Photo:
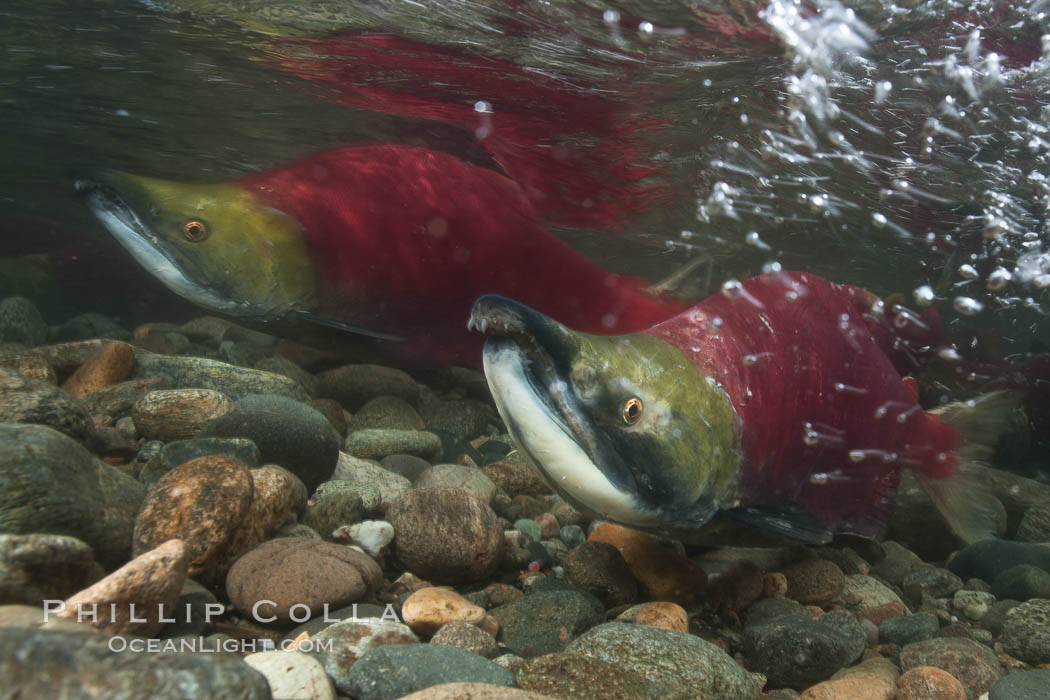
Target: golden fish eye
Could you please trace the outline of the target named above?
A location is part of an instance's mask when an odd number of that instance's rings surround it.
[[[187,239],[194,242],[198,242],[204,240],[208,235],[208,229],[206,225],[202,220],[196,219],[189,219],[183,223],[182,228],[184,234]]]
[[[622,412],[622,419],[626,424],[631,425],[635,424],[641,417],[643,409],[643,403],[638,397],[630,397],[623,403]]]

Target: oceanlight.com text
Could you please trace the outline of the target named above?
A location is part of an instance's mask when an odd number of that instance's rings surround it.
[[[332,652],[334,648],[334,640],[325,640],[303,639],[298,641],[292,640],[283,640],[278,643],[267,639],[231,639],[209,640],[202,637],[171,639],[150,639],[115,636],[109,639],[108,644],[110,651],[117,652],[148,653],[231,653],[247,654],[275,650],[289,651],[296,650],[306,652],[317,651]]]

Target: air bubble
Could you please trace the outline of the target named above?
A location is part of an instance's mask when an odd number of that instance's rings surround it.
[[[745,235],[745,242],[749,245],[762,250],[771,250],[771,246],[763,242],[756,231],[751,231]]]
[[[934,289],[929,285],[922,285],[914,290],[913,295],[917,304],[921,306],[927,306],[935,302],[936,296]]]
[[[954,298],[953,307],[958,313],[969,316],[977,315],[983,308],[983,304],[975,299],[969,297],[962,296]]]
[[[1012,279],[1012,273],[1002,267],[998,267],[990,273],[987,279],[986,284],[987,289],[994,291],[998,291],[1004,288]]]

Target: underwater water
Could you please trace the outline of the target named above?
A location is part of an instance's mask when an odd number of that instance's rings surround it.
[[[395,606],[403,643],[427,639],[441,627],[405,598],[443,582],[467,596],[449,602],[500,651],[526,657],[571,649],[640,674],[652,697],[687,697],[711,669],[665,678],[646,659],[609,657],[608,617],[643,623],[637,600],[676,607],[659,612],[682,620],[652,626],[692,633],[686,658],[715,653],[698,647],[700,637],[722,648],[709,660],[727,685],[710,697],[748,697],[764,687],[804,691],[861,657],[843,649],[811,652],[832,662],[810,671],[780,667],[772,627],[757,633],[747,621],[750,604],[781,598],[851,616],[839,631],[901,672],[939,665],[898,651],[936,636],[984,645],[964,667],[946,669],[977,694],[989,690],[1004,670],[1050,664],[1045,624],[1027,636],[980,624],[974,608],[1050,598],[1050,7],[1044,0],[7,0],[0,9],[0,491],[31,494],[73,484],[46,502],[11,498],[14,521],[0,518],[0,537],[54,537],[25,547],[47,562],[31,585],[0,580],[0,629],[14,625],[5,604],[83,599],[113,602],[89,585],[125,563],[181,571],[155,601],[127,574],[120,602],[226,606],[218,622],[134,626],[123,620],[107,629],[142,637],[304,640],[286,609],[269,628],[247,612],[265,583],[338,567],[324,601]],[[630,398],[611,404],[616,428],[658,411],[674,447],[622,439],[587,453],[594,471],[577,472],[576,456],[605,434],[589,396],[566,409],[560,403],[572,365],[545,318],[475,299],[489,292],[516,299],[579,332],[633,335],[709,300],[656,333],[710,374],[700,426],[672,423],[699,392],[692,367],[651,394],[648,361],[679,355],[627,342],[593,366],[616,370]],[[963,502],[973,513],[987,504],[947,491],[926,498],[910,474],[953,450],[935,431],[856,442],[891,408],[902,426],[922,411],[1007,391],[1017,402],[995,419],[946,417],[993,446],[965,476],[997,498],[995,542],[1036,550],[969,551],[947,562],[970,539],[950,533],[938,512]],[[768,496],[776,509],[736,514],[744,525],[816,545],[837,535],[881,536],[887,527],[899,549],[837,541],[799,560],[799,549],[731,547],[704,552],[642,538],[601,518],[670,536]],[[590,672],[611,685],[596,697],[646,697],[606,667],[517,667],[509,681],[489,667],[455,678],[573,695],[553,679]],[[364,690],[384,680],[383,662],[349,665],[320,656],[322,692],[392,699],[437,683],[438,677]],[[680,465],[726,458],[733,468],[779,449],[804,467],[726,474],[719,508],[689,509],[710,492]],[[613,470],[673,458],[677,471],[641,476],[645,497],[626,501],[595,454],[615,453]],[[805,343],[716,345],[720,337],[761,338],[726,309],[748,304],[773,337],[804,327]],[[290,557],[279,537],[319,537],[363,552],[330,553],[270,575]],[[236,696],[221,683],[260,683],[243,669],[181,660],[188,674],[214,675],[199,696]],[[795,395],[826,412],[797,426],[799,415],[744,414],[768,395]],[[793,298],[827,299],[823,318],[776,312],[781,287],[765,287],[758,274],[787,284]],[[601,606],[582,614],[528,577],[564,578]],[[515,355],[485,355],[487,379],[449,366],[481,370],[483,333],[530,338]],[[882,628],[886,617],[965,626],[976,634],[914,634]],[[77,455],[98,477],[45,469],[24,455]],[[561,625],[558,631],[528,629],[538,613],[517,602],[547,595]],[[0,633],[0,649],[37,649],[44,669],[66,651]],[[80,442],[73,447],[32,432],[39,423]],[[982,562],[1029,567],[1006,581]],[[793,380],[760,369],[767,362],[791,362]],[[730,436],[725,453],[712,440],[682,441],[682,434]],[[172,678],[120,693],[171,692]],[[557,404],[560,433],[534,418]],[[805,274],[871,291],[827,290]],[[515,403],[546,389],[547,397],[519,415]],[[3,567],[28,566],[0,543]],[[24,383],[26,375],[66,389],[55,393]],[[619,548],[624,566],[584,537]],[[728,414],[712,417],[716,402],[733,398]],[[435,532],[449,542],[414,547]],[[657,550],[673,569],[642,555]]]

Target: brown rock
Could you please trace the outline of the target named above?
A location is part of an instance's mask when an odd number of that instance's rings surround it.
[[[934,666],[948,672],[972,690],[975,694],[979,695],[989,691],[1002,674],[1002,669],[994,653],[974,640],[962,638],[934,638],[905,645],[900,652],[900,666],[905,671],[921,666]]]
[[[638,583],[623,557],[614,545],[598,541],[582,542],[563,559],[564,577],[566,582],[597,597],[607,609],[635,602],[638,598]]]
[[[151,377],[129,380],[117,383],[89,393],[81,400],[91,414],[114,416],[124,416],[129,414],[133,405],[143,397],[152,391],[165,388],[164,380],[158,377]]]
[[[51,365],[58,374],[65,375],[71,374],[104,346],[108,342],[100,339],[88,339],[90,340],[75,341],[42,346],[33,349],[33,353],[40,355]]]
[[[816,684],[802,693],[798,700],[841,700],[854,698],[868,700],[893,700],[896,692],[897,669],[891,662],[880,657],[872,657],[853,667],[839,671],[829,680]]]
[[[94,435],[94,424],[81,403],[57,387],[46,382],[31,378],[10,370],[0,369],[0,422],[37,424],[51,427],[83,443],[88,443]]]
[[[482,468],[483,473],[501,489],[509,495],[543,495],[551,493],[551,489],[545,482],[537,469],[527,462],[506,460],[491,463]]]
[[[886,620],[907,616],[911,613],[905,604],[901,602],[892,602],[864,609],[856,610],[855,615],[860,619],[867,619],[877,626]]]
[[[560,534],[560,525],[556,517],[552,514],[548,512],[538,515],[535,521],[540,527],[541,534],[544,539],[558,538]]]
[[[345,415],[346,413],[338,402],[333,399],[313,399],[308,404],[324,415],[338,435],[342,438],[346,436],[348,425]]]
[[[694,562],[672,551],[660,546],[653,538],[642,532],[611,523],[603,523],[592,532],[589,541],[606,542],[617,547],[640,586],[644,598],[681,603],[706,587],[706,576],[702,568]]]
[[[430,644],[440,644],[460,647],[486,658],[492,658],[499,654],[498,645],[493,635],[470,623],[459,621],[453,621],[441,627],[430,640]]]
[[[782,573],[776,572],[763,575],[763,595],[766,597],[785,597],[787,592],[787,579]]]
[[[210,580],[216,567],[222,562],[239,523],[249,510],[253,493],[252,478],[245,464],[236,458],[220,455],[208,455],[186,462],[164,475],[147,494],[135,522],[132,553],[137,556],[171,539],[180,539],[187,543],[190,555],[188,575],[197,580]]]
[[[634,617],[635,624],[645,625],[684,633],[688,633],[689,627],[688,615],[682,607],[674,603],[666,602],[651,602],[640,606],[636,611]]]
[[[76,398],[83,398],[86,394],[125,380],[130,376],[135,360],[133,347],[125,342],[115,341],[106,344],[83,364],[67,379],[62,388]]]
[[[241,557],[230,570],[226,580],[227,592],[232,603],[245,615],[254,616],[257,622],[304,622],[308,612],[316,615],[327,603],[332,609],[355,601],[375,591],[382,582],[382,572],[378,564],[364,553],[352,548],[305,538],[282,538],[266,542]],[[268,602],[253,611],[253,606],[262,601]]]
[[[52,384],[57,384],[56,372],[43,356],[35,351],[23,352],[3,355],[0,359],[0,368],[11,370],[25,376]]]
[[[492,607],[497,607],[521,598],[525,595],[523,592],[517,588],[508,584],[500,583],[491,583],[483,591],[489,595],[489,605]]]
[[[398,700],[557,700],[550,696],[509,687],[478,683],[448,683],[430,687],[404,696]]]
[[[475,626],[483,621],[486,615],[484,609],[450,590],[436,587],[427,587],[413,593],[402,603],[402,619],[414,632],[425,635],[433,635],[443,626],[452,622],[464,622]]]
[[[90,587],[65,600],[65,609],[59,615],[93,626],[113,635],[134,634],[145,636],[154,636],[162,627],[161,617],[172,618],[175,612],[174,607],[185,581],[189,562],[189,552],[183,540],[169,540],[156,548],[138,556],[127,564]]]
[[[820,604],[831,600],[841,593],[846,579],[841,569],[832,562],[822,559],[811,559],[798,562],[783,568],[781,571],[787,579],[788,584],[787,597],[805,604],[809,603]]]
[[[410,490],[395,501],[386,514],[395,531],[394,545],[398,557],[410,571],[423,578],[442,583],[451,583],[482,580],[492,574],[498,566],[503,546],[503,532],[499,520],[491,508],[477,497],[459,490],[435,487]]]
[[[765,580],[758,565],[748,559],[742,559],[737,561],[726,571],[711,581],[708,587],[708,596],[722,608],[736,612],[742,611],[762,596],[765,589]]]
[[[31,605],[43,605],[45,600],[61,600],[94,583],[105,573],[101,566],[95,563],[92,548],[82,541],[71,536],[44,534],[0,535],[0,600],[4,603],[21,603]]]
[[[961,682],[949,673],[939,668],[928,666],[918,666],[907,671],[898,679],[896,700],[967,700],[967,694]]]
[[[252,482],[253,497],[246,513],[236,528],[225,553],[223,563],[219,565],[215,572],[217,576],[224,576],[237,558],[254,548],[274,534],[288,519],[292,512],[296,499],[297,479],[290,472],[276,465],[267,465],[250,470]]]
[[[205,424],[214,419],[231,412],[235,409],[234,402],[223,393],[208,389],[176,389],[153,391],[140,398],[131,409],[131,416],[140,435],[148,439],[170,440],[185,439],[195,436]]]
[[[409,375],[401,370],[370,364],[347,365],[326,371],[318,375],[320,397],[335,399],[346,409],[352,412],[359,410],[366,402],[375,397],[386,395],[398,397],[414,405],[419,401],[419,387]],[[300,362],[296,362],[302,366],[307,366]]]

